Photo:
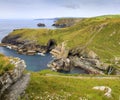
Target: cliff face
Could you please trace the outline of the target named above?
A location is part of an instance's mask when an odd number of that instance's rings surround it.
[[[22,79],[23,80],[24,75],[23,73],[26,67],[26,65],[23,59],[22,61],[20,58],[12,58],[11,57],[10,62],[15,65],[15,68],[12,70],[3,74],[0,78],[0,100],[16,100],[19,95],[21,94],[25,88],[26,87],[28,82],[29,82],[29,75],[26,80],[25,78],[24,80],[25,80],[27,81],[23,81],[24,82],[20,84],[16,89],[16,93],[13,92],[14,89],[11,88],[14,88],[16,83]],[[24,88],[24,89],[22,89],[20,93],[19,89],[20,91],[22,84],[25,82],[26,85],[25,85],[21,88]],[[15,93],[11,95],[13,96],[10,96],[10,93],[13,93]],[[8,90],[11,89],[11,91]]]
[[[97,54],[93,51],[89,50],[85,50],[87,51],[81,49],[81,52],[78,54],[78,52],[74,50],[75,51],[69,51],[65,48],[65,44],[63,41],[62,45],[59,45],[54,49],[50,52],[54,57],[54,60],[48,64],[48,68],[49,66],[52,70],[57,71],[63,71],[68,72],[72,69],[77,68],[75,67],[85,70],[86,73],[93,74],[118,74],[118,76],[120,71],[117,69],[116,69],[110,65],[105,63],[101,61]],[[77,54],[75,54],[76,52]]]
[[[15,50],[20,54],[31,55],[35,55],[37,53],[46,53],[53,49],[56,44],[55,40],[51,39],[46,43],[48,44],[42,45],[41,45],[37,43],[35,42],[37,41],[31,40],[31,41],[26,39],[22,40],[18,39],[21,37],[19,35],[15,36],[12,36],[12,37],[9,35],[2,39],[3,46],[8,47]]]
[[[74,25],[78,22],[82,20],[84,18],[61,18],[57,20],[56,20],[54,24],[51,26],[54,26],[58,28],[61,28],[70,27]]]

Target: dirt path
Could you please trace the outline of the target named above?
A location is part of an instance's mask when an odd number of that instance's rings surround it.
[[[57,77],[68,78],[81,79],[120,79],[120,76],[114,76],[110,77],[108,76],[104,77],[106,76],[70,76],[56,75],[50,74],[46,74],[46,77]]]

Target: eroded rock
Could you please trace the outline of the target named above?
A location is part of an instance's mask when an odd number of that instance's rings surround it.
[[[20,58],[10,58],[11,65],[12,64],[15,66],[14,69],[7,72],[1,76],[0,77],[0,100],[3,100],[3,95],[4,97],[4,92],[14,85],[16,82],[22,78],[24,74],[23,73],[26,67],[26,65],[23,59],[22,61]],[[15,91],[19,91],[17,90],[22,89],[20,87]],[[8,98],[11,100],[18,100],[16,99],[12,99]],[[8,100],[9,99],[4,99],[4,100]],[[11,95],[14,96],[16,95]],[[5,95],[7,95],[6,93]]]

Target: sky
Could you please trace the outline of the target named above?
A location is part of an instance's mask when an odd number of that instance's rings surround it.
[[[48,18],[65,17],[89,17],[102,15],[115,14],[120,14],[120,0],[0,0],[0,19],[31,19],[44,18]]]

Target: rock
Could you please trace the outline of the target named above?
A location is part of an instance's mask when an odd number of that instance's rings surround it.
[[[54,59],[52,63],[51,61],[50,67],[54,70],[59,71],[57,70],[62,70],[66,71],[66,68],[68,72],[69,70],[70,72],[71,68],[75,68],[76,67],[82,69],[86,71],[86,73],[93,74],[104,74],[104,72],[103,71],[107,69],[105,65],[105,68],[98,58],[98,56],[92,51],[87,52],[82,50],[76,49],[75,52],[76,52],[75,54],[72,54],[73,51],[69,53],[69,50],[65,48],[67,47],[65,46],[66,44],[64,42],[60,45],[58,45],[53,49],[52,50],[50,53],[55,57],[55,61]],[[69,63],[66,61],[69,60]],[[79,53],[77,54],[77,51]]]
[[[16,67],[12,70],[8,72],[7,72],[1,76],[0,77],[0,99],[3,93],[4,95],[4,91],[7,89],[14,83],[19,79],[20,79],[23,74],[24,69],[26,68],[26,64],[25,64],[24,60],[22,60],[18,58],[11,58],[10,60],[11,64],[14,64],[15,66]]]
[[[67,27],[67,25],[63,23],[64,24],[55,24],[51,25],[54,26],[58,28],[63,28]]]
[[[2,43],[6,44],[10,44],[15,45],[22,44],[22,42],[18,40],[21,36],[22,35],[18,35],[12,36],[12,37],[8,35],[9,36],[7,36],[2,39]]]
[[[50,39],[46,45],[41,45],[36,42],[36,40],[31,40],[31,41],[26,39],[22,40],[24,39],[21,39],[21,35],[11,35],[13,36],[9,35],[7,36],[2,39],[2,43],[1,46],[6,46],[4,47],[10,46],[12,50],[13,48],[15,50],[20,54],[25,54],[34,55],[34,54],[39,52],[40,53],[46,53],[51,51],[56,45],[56,41],[52,39]]]
[[[45,27],[45,24],[43,23],[38,23],[37,26],[40,27]]]
[[[69,51],[70,50],[66,49],[66,45],[64,41],[62,44],[58,45],[56,45],[58,46],[51,50],[53,51],[49,52],[56,58],[59,59],[60,58],[64,58],[64,59],[68,57]]]
[[[26,88],[29,82],[30,78],[30,74],[29,73],[22,76],[22,77],[9,88],[5,91],[3,97],[2,95],[2,100],[19,100],[17,99],[21,97],[20,96]]]
[[[56,58],[49,64],[48,63],[48,68],[49,66],[52,70],[57,71],[62,71],[69,72],[71,69],[71,64],[69,58],[67,58],[68,56],[69,49],[68,51],[65,47],[65,42],[61,43],[63,44],[58,45],[53,49],[52,50],[50,53]]]
[[[49,67],[54,71],[59,71],[57,72],[62,71],[69,72],[71,69],[71,63],[69,59],[68,58],[66,59],[57,59],[53,60],[49,65],[48,63],[48,67]]]
[[[56,44],[56,41],[54,39],[50,39],[47,44],[47,48],[48,48],[47,52],[48,52],[55,48]]]
[[[113,97],[111,95],[112,89],[110,87],[106,86],[96,86],[92,88],[96,90],[104,91],[106,93],[104,95],[108,97]]]
[[[74,57],[75,56],[71,57],[70,56],[70,60],[73,66],[75,67],[79,67],[83,69],[89,73],[90,74],[104,74],[102,71],[97,68],[97,65],[92,63],[93,62],[88,61],[88,59],[86,58],[80,58],[76,56]]]
[[[28,55],[35,55],[36,53],[37,52],[33,50],[29,50],[25,53]]]

